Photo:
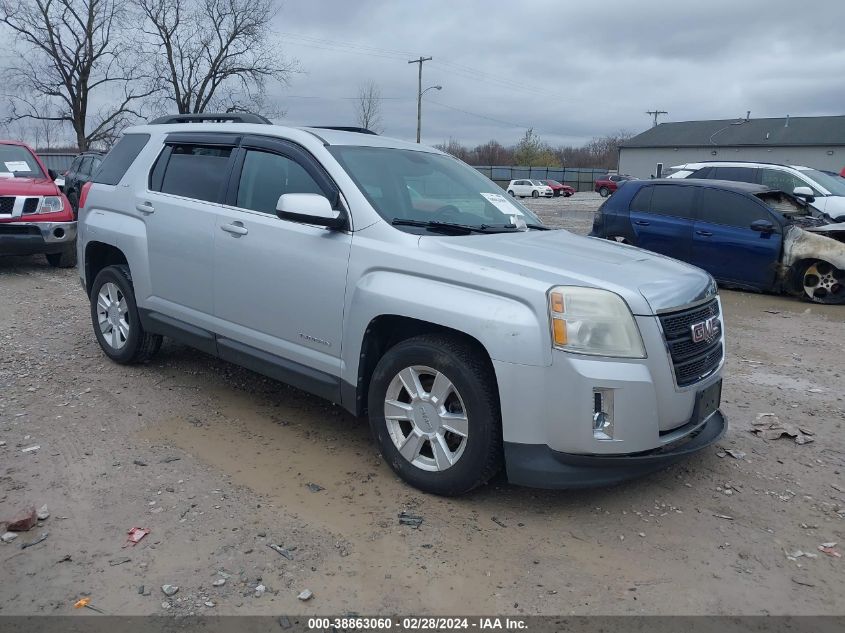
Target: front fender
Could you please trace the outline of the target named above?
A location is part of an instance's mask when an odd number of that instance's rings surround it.
[[[377,317],[387,315],[402,316],[449,328],[467,334],[480,342],[493,360],[525,365],[546,366],[551,365],[551,350],[548,339],[548,325],[543,314],[542,320],[528,303],[480,289],[397,271],[379,270],[366,273],[350,291],[344,338],[344,380],[354,385],[357,381],[359,359],[366,328]]]

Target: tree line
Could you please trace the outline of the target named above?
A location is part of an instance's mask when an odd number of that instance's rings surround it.
[[[562,146],[553,147],[544,140],[530,127],[515,145],[505,146],[496,140],[492,140],[474,147],[467,147],[454,138],[435,147],[472,165],[515,165],[533,167],[582,167],[616,169],[618,162],[618,145],[633,136],[629,131],[621,130],[613,134],[594,138],[582,146]]]
[[[279,43],[270,36],[270,24],[275,15],[273,0],[0,0],[0,23],[3,27],[8,63],[0,76],[6,111],[3,124],[25,126],[49,144],[71,128],[78,150],[110,145],[130,122],[167,112],[194,113],[209,111],[261,111],[270,116],[282,115],[266,102],[267,87],[270,82],[285,84],[298,69],[298,62],[281,54]]]

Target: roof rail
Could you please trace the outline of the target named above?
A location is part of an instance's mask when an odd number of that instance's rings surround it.
[[[224,122],[245,123],[272,124],[270,120],[260,115],[246,112],[230,112],[228,113],[204,113],[167,115],[159,117],[148,122],[149,125],[203,122],[215,122],[220,123]]]
[[[316,129],[325,129],[358,133],[374,135],[377,135],[377,133],[373,131],[366,128],[361,127],[341,126],[307,126]]]

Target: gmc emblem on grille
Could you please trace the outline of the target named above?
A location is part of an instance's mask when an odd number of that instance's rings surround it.
[[[706,341],[711,342],[720,332],[720,322],[717,316],[712,316],[704,321],[696,323],[690,326],[692,341],[698,343]]]

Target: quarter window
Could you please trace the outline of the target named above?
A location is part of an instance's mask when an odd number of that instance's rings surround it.
[[[705,222],[743,228],[749,228],[752,222],[759,220],[772,220],[768,211],[755,201],[740,194],[731,192],[707,188],[702,190],[700,206],[700,219]]]
[[[325,195],[316,182],[299,163],[283,155],[257,150],[247,150],[245,157],[238,187],[236,207],[274,214],[276,210],[278,199],[282,194],[293,193],[311,193]]]
[[[653,187],[652,197],[650,207],[650,213],[658,215],[663,215],[689,219],[694,218],[693,206],[696,188],[692,186],[668,185],[658,185]]]
[[[226,174],[226,169],[232,151],[232,147],[178,144],[169,147],[160,157],[154,169],[154,174],[160,170],[159,162],[165,161],[159,192],[171,194],[206,201],[215,202],[219,201]]]
[[[96,182],[111,185],[115,185],[119,183],[150,138],[149,134],[125,134],[109,152],[103,160],[102,169],[98,170]]]

